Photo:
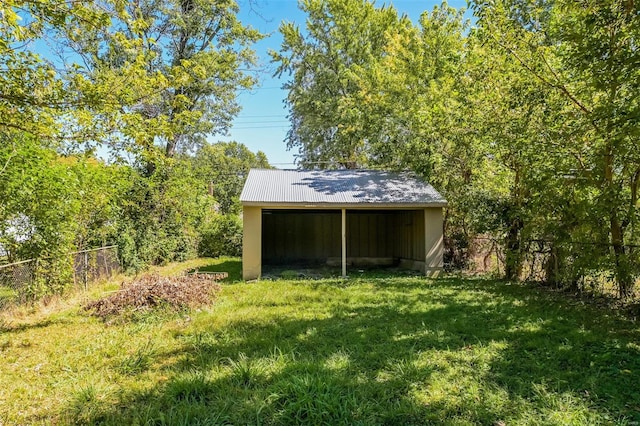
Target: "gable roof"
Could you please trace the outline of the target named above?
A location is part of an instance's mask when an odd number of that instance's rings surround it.
[[[299,206],[314,207],[310,205],[333,206],[350,206],[411,207],[444,207],[447,202],[433,187],[409,173],[398,173],[382,171],[360,170],[290,170],[268,169],[251,169],[240,197],[242,205],[279,206]]]

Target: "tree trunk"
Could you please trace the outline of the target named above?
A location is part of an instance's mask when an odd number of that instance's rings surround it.
[[[505,278],[508,280],[517,280],[520,276],[522,264],[520,241],[520,232],[523,226],[523,221],[519,218],[512,219],[512,221],[506,237],[505,252]]]
[[[612,212],[610,219],[611,243],[613,248],[615,263],[615,273],[616,283],[618,287],[618,293],[620,298],[625,298],[629,296],[632,290],[634,284],[627,255],[624,244],[624,230],[619,221],[615,212]]]
[[[554,242],[551,242],[549,256],[546,261],[544,268],[545,272],[545,283],[548,285],[553,285],[556,289],[560,287],[562,281],[560,277],[560,262],[558,250]]]

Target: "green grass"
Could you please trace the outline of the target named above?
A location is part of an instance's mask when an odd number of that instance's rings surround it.
[[[0,308],[5,305],[11,304],[15,299],[16,295],[15,291],[11,288],[4,286],[0,285]]]
[[[0,423],[113,424],[389,424],[638,424],[640,415],[640,330],[637,323],[546,291],[489,280],[448,278],[428,280],[418,277],[364,273],[360,278],[340,279],[242,282],[230,280],[213,306],[180,316],[150,315],[130,324],[105,324],[85,314],[73,303],[55,310],[30,312],[17,319],[7,319],[0,341]],[[210,270],[224,270],[238,277],[239,261],[232,259],[211,261]]]

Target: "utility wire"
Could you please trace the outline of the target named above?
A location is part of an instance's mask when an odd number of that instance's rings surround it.
[[[276,117],[285,118],[286,116],[281,115],[283,114],[273,115],[244,115],[240,114],[237,118],[267,118]]]
[[[283,125],[275,126],[267,126],[239,127],[233,126],[232,129],[235,130],[254,129],[273,128],[286,128],[287,126],[287,124],[281,124]]]
[[[242,125],[249,124],[255,124],[274,123],[289,123],[289,121],[287,120],[260,120],[256,121],[250,121],[238,122],[234,121],[234,123]]]
[[[259,87],[247,89],[241,89],[242,91],[251,92],[259,90],[288,90],[286,89],[282,89],[282,88],[278,86],[273,86],[275,87]]]

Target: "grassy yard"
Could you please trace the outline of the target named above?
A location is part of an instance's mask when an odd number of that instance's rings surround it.
[[[106,324],[80,311],[81,298],[31,312],[18,312],[0,322],[0,424],[47,423],[166,424],[469,424],[638,424],[640,420],[640,329],[638,324],[552,293],[491,280],[447,278],[432,281],[417,277],[367,276],[347,279],[257,281],[248,284],[229,279],[215,305],[182,315],[152,314],[131,323]],[[239,261],[225,258],[210,265],[206,269],[230,271],[235,278],[239,273]]]
[[[15,299],[16,295],[14,290],[6,286],[0,285],[0,308],[5,305],[10,303]]]

